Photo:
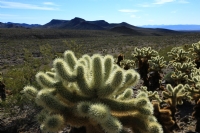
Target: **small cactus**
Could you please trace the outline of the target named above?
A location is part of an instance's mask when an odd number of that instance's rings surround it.
[[[154,115],[157,119],[160,124],[162,125],[164,132],[165,133],[171,133],[172,131],[171,127],[172,128],[174,126],[175,122],[172,118],[171,114],[172,116],[172,114],[171,110],[166,108],[162,108],[161,110],[160,105],[158,102],[153,102],[152,105],[153,103],[154,111]]]
[[[153,57],[158,56],[158,52],[154,50],[151,49],[151,47],[144,47],[140,49],[136,47],[135,48],[132,54],[133,58],[137,58],[136,59],[138,63],[138,67],[139,73],[141,77],[141,78],[144,82],[144,84],[143,85],[148,87],[149,85],[148,77],[147,73],[148,75],[149,65],[148,60],[149,60]]]
[[[175,47],[173,48],[172,48],[170,52],[167,53],[169,57],[172,57],[172,61],[170,61],[170,63],[177,62],[184,63],[182,62],[187,62],[189,58],[188,56],[189,52],[186,52],[183,48],[179,47]]]
[[[173,115],[171,115],[173,119],[175,122],[174,129],[175,127],[177,128],[178,126],[176,122],[175,114],[177,110],[176,106],[179,105],[183,104],[183,99],[186,98],[187,98],[187,93],[185,89],[185,88],[186,87],[181,84],[178,85],[173,88],[170,84],[167,84],[166,89],[166,91],[163,91],[162,94],[165,99],[166,97],[166,100],[164,100],[168,103],[168,107],[166,107],[166,109],[170,109],[172,114]]]

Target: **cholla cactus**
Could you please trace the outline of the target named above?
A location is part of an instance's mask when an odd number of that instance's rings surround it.
[[[168,51],[168,56],[171,56],[172,57],[172,61],[170,61],[170,63],[177,62],[184,63],[182,62],[187,62],[189,58],[188,56],[189,52],[186,52],[183,48],[179,47],[176,47],[172,48],[172,49],[169,53]]]
[[[133,58],[136,58],[138,62],[138,67],[137,65],[139,72],[139,73],[141,77],[141,78],[144,82],[144,84],[143,85],[148,87],[149,85],[148,78],[147,74],[148,74],[149,65],[148,60],[150,60],[152,56],[153,57],[154,57],[158,55],[158,52],[154,50],[151,49],[151,47],[144,47],[140,49],[139,49],[136,47],[135,46],[134,52],[132,54]]]
[[[134,69],[135,67],[135,61],[133,60],[125,59],[120,62],[120,67],[121,67],[126,70],[130,69]]]
[[[173,78],[174,80],[176,84],[176,85],[181,84],[186,84],[188,81],[188,79],[192,70],[195,68],[196,64],[192,61],[190,60],[192,59],[188,59],[187,61],[182,63],[178,62],[173,62],[172,65],[174,69],[174,71],[171,76],[172,80]]]
[[[180,71],[176,71],[171,74],[171,78],[174,80],[175,86],[179,84],[186,84],[188,81],[188,75],[187,75],[184,73]],[[174,85],[173,84],[173,86],[174,86]]]
[[[196,69],[192,69],[192,71],[188,80],[188,84],[185,85],[185,87],[188,93],[188,97],[192,100],[196,100],[197,101],[200,97],[200,69],[194,68]]]
[[[200,112],[199,114],[200,110],[200,69],[195,68],[194,70],[193,68],[191,75],[190,73],[189,84],[185,85],[185,87],[187,91],[188,94],[187,94],[190,100],[195,100],[196,106],[195,104],[194,110],[192,114],[193,117],[197,120],[196,127],[195,131],[198,132],[200,132],[200,114],[199,116]]]
[[[200,66],[200,41],[196,43],[194,43],[192,44],[192,48],[189,49],[194,57],[195,59],[195,63],[197,64],[197,68],[199,68]]]
[[[163,97],[168,98],[169,102],[170,100],[171,106],[176,107],[177,104],[181,105],[182,103],[183,105],[183,101],[182,101],[185,97],[186,99],[187,94],[185,88],[185,86],[181,85],[183,84],[180,84],[173,88],[170,84],[167,84],[166,89],[167,90],[162,92],[163,96]]]
[[[197,58],[199,58],[200,56],[200,41],[196,43],[194,43],[192,44],[192,48],[188,49],[192,52],[192,56],[193,55]]]
[[[152,105],[153,103],[154,111],[154,115],[157,119],[160,124],[162,125],[164,132],[165,133],[171,133],[172,131],[172,127],[174,126],[175,122],[172,118],[171,114],[172,116],[172,114],[171,110],[170,110],[166,108],[162,108],[161,110],[160,105],[158,102],[153,102]]]
[[[158,91],[153,91],[155,92],[151,91],[148,91],[146,86],[141,86],[140,89],[140,91],[144,92],[148,94],[148,98],[151,100],[155,100],[160,103],[161,102],[163,101],[160,97],[158,93]]]
[[[133,57],[138,58],[144,58],[151,59],[151,57],[154,57],[158,55],[158,52],[154,50],[151,49],[151,47],[144,47],[140,49],[139,49],[136,47],[135,46],[134,52],[132,54]]]
[[[167,108],[162,108],[161,110],[160,105],[160,103],[164,101],[160,98],[160,97],[158,93],[158,91],[153,91],[155,92],[149,91],[147,91],[147,87],[143,86],[141,88],[140,86],[140,91],[147,93],[149,98],[151,101],[153,105],[154,109],[154,115],[157,119],[158,121],[162,126],[165,133],[169,133],[171,131],[171,127],[175,124],[175,122],[172,118],[172,114],[171,110]]]
[[[165,69],[166,65],[166,61],[164,61],[164,57],[156,56],[157,57],[152,57],[150,58],[152,59],[148,60],[149,66],[150,71],[156,71],[161,72],[164,67]]]
[[[124,55],[123,54],[119,54],[117,58],[117,62],[116,63],[120,66],[121,61],[125,60],[124,59]]]
[[[128,88],[138,83],[139,77],[138,73],[133,70],[124,70],[117,65],[113,63],[114,61],[113,57],[109,55],[103,56],[96,54],[91,57],[87,55],[83,55],[80,59],[77,59],[72,51],[66,51],[63,58],[54,59],[53,66],[54,71],[46,73],[40,72],[36,75],[36,79],[41,88],[40,90],[32,86],[26,86],[24,89],[25,94],[34,99],[38,105],[42,106],[43,110],[38,117],[38,119],[41,124],[41,128],[46,131],[54,132],[58,131],[68,124],[75,127],[85,126],[88,133],[101,133],[105,132],[110,133],[125,133],[127,132],[126,128],[131,128],[132,132],[143,133],[163,133],[161,126],[158,123],[153,115],[153,107],[148,98],[147,94],[143,92],[139,93],[136,98],[132,98],[133,90]]]
[[[181,84],[180,84],[173,88],[170,84],[167,84],[166,89],[167,90],[162,92],[163,97],[167,98],[166,101],[169,105],[167,108],[168,109],[170,109],[172,113],[172,117],[175,122],[176,122],[175,114],[177,110],[176,106],[179,104],[179,105],[183,104],[183,99],[187,97],[187,92],[186,94],[185,86],[184,86]],[[177,123],[175,123],[175,126],[178,127]]]
[[[149,73],[150,71],[148,79],[149,81],[149,90],[153,90],[160,89],[161,87],[160,82],[162,81],[160,81],[162,78],[162,74],[161,76],[162,70],[165,66],[166,68],[166,61],[162,60],[164,59],[164,57],[156,56],[157,57],[152,57],[150,58],[152,59],[148,60],[149,66]]]
[[[188,61],[183,63],[176,62],[175,61],[172,65],[175,70],[183,72],[187,74],[190,74],[192,69],[194,69],[196,65],[193,61],[190,61],[190,58]]]

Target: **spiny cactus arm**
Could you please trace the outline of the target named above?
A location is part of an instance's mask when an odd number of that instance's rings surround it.
[[[72,82],[75,82],[76,80],[76,74],[72,69],[71,71],[70,65],[66,63],[64,59],[58,58],[54,60],[53,65],[55,69],[56,73],[60,78],[61,79]]]
[[[44,108],[45,108],[53,112],[60,112],[58,113],[62,112],[64,115],[64,112],[69,112],[71,111],[69,107],[67,106],[53,95],[50,93],[52,93],[51,90],[47,89],[42,89],[44,90],[40,90],[37,95],[36,99],[36,103]]]
[[[63,117],[65,123],[64,124],[66,128],[66,125],[73,125],[73,127],[77,127],[86,126],[84,127],[90,126],[91,128],[92,124],[90,124],[90,120],[88,118],[84,118],[79,116],[79,118],[76,113],[77,113],[75,109],[73,107],[71,112],[65,112],[65,114],[56,114],[61,116],[62,117]],[[49,112],[43,109],[39,115],[37,117],[38,122],[43,126],[44,126],[44,122],[45,122],[47,117],[54,115],[56,115],[54,114]],[[50,132],[52,131],[47,129],[49,128],[44,128],[48,131]],[[62,129],[58,129],[57,131],[61,130]],[[62,130],[64,128],[63,126]]]
[[[118,95],[116,99],[121,100],[127,100],[132,98],[133,96],[133,89],[131,88],[127,88],[122,94]]]
[[[140,49],[136,47],[135,47],[133,52],[132,55],[133,57],[138,59],[138,60],[142,58],[142,53],[141,49]]]
[[[151,92],[153,91],[147,91],[147,87],[145,86],[141,86],[140,89],[140,91],[142,91],[148,94],[148,98],[151,100],[155,100],[159,102],[159,103],[163,101],[162,100],[159,95],[157,91]]]
[[[120,62],[120,67],[124,68],[127,67],[130,69],[131,68],[135,68],[135,64],[136,65],[134,60],[131,60],[125,59]]]
[[[122,112],[126,111],[124,112],[136,111],[140,109],[142,110],[143,109],[145,110],[142,112],[149,114],[151,113],[150,109],[143,108],[145,104],[146,106],[148,99],[144,99],[146,98],[142,99],[142,98],[138,100],[139,99],[120,100],[122,101],[111,99],[107,99],[103,98],[105,99],[101,99],[101,102],[108,105],[112,111],[117,112]]]
[[[92,83],[92,88],[96,89],[97,92],[97,88],[101,88],[103,87],[104,79],[104,65],[103,58],[99,55],[95,55],[93,56],[92,57],[92,65],[91,63],[92,67],[92,81],[91,85]]]
[[[187,83],[188,79],[188,75],[186,73],[179,71],[174,71],[171,75],[171,77],[173,80],[177,82],[177,84],[181,83],[181,81],[186,81]]]
[[[88,69],[83,66],[85,65],[80,64],[78,65],[76,71],[77,69],[77,81],[76,79],[77,84],[79,87],[81,92],[85,95],[91,96],[89,97],[95,96],[95,92],[92,88],[92,85],[90,81],[87,77],[88,70],[86,70]]]
[[[168,109],[162,109],[160,108],[160,104],[157,102],[153,102],[152,105],[153,103],[154,111],[154,115],[157,119],[159,123],[163,126],[163,130],[166,132],[170,130],[170,129],[175,123],[174,119],[173,121],[171,114],[172,115],[171,111]]]
[[[104,81],[107,81],[110,75],[113,70],[114,66],[113,64],[114,60],[112,56],[110,55],[106,55],[104,58],[104,63],[106,67],[104,68],[105,70]]]
[[[151,47],[144,47],[140,49],[137,48],[137,46],[134,50],[134,54],[133,52],[132,56],[138,59],[145,57],[145,58],[150,59],[152,59],[150,58],[158,55],[158,52],[154,50],[151,49]]]
[[[59,95],[60,96],[64,99],[72,103],[76,103],[77,102],[91,99],[92,98],[86,95],[82,95],[84,94],[79,91],[75,89],[77,88],[76,84],[72,84],[69,86],[68,87],[61,82],[59,82],[55,84],[55,88],[57,89],[57,92]]]
[[[148,105],[151,105],[151,103],[150,103],[146,93],[140,92],[142,93],[138,94],[136,99],[122,100],[121,101],[114,99],[104,99],[106,98],[99,100],[103,103],[109,106],[111,111],[121,113],[125,111],[126,112],[138,112],[138,111],[143,114],[146,115],[150,115],[152,112],[152,107]]]
[[[76,102],[80,100],[84,100],[88,99],[87,95],[84,96],[81,92],[77,90],[75,84],[67,85],[65,83],[65,85],[60,81],[55,81],[58,79],[54,79],[50,77],[46,74],[42,72],[39,72],[36,76],[36,81],[41,85],[39,86],[51,88],[56,88],[56,90],[59,94],[62,97],[68,101],[72,102]]]
[[[183,48],[179,47],[174,47],[174,49],[173,47],[169,53],[168,51],[168,54],[169,58],[170,56],[174,59],[171,61],[170,60],[170,64],[174,62],[178,62],[182,63],[188,60],[189,59],[187,55],[190,53],[188,52],[186,52]]]
[[[162,92],[163,96],[171,100],[173,108],[174,106],[175,108],[177,104],[181,104],[183,103],[182,100],[184,98],[186,98],[187,94],[185,91],[185,89],[183,85],[182,84],[178,84],[177,86],[173,88],[170,84],[167,84],[166,89],[168,91],[164,91]]]
[[[57,73],[53,72],[47,71],[48,72],[44,72],[50,77],[53,78],[55,78],[56,74]]]
[[[200,57],[200,41],[196,43],[194,43],[192,44],[192,48],[189,49],[192,53],[194,55],[198,58]]]
[[[160,70],[166,67],[166,61],[162,60],[165,58],[163,57],[157,56],[155,57],[151,57],[150,61],[149,59],[148,61],[150,70],[153,71],[162,71]]]
[[[114,94],[119,95],[122,93],[128,88],[132,86],[135,86],[138,82],[140,78],[140,76],[135,70],[131,69],[130,69],[126,71],[124,71],[124,82],[122,87],[118,89],[118,91]]]
[[[35,87],[31,86],[25,86],[23,89],[23,91],[28,98],[34,99],[37,95],[38,91]]]
[[[187,73],[190,73],[192,69],[193,69],[197,66],[196,65],[193,61],[189,61],[182,63],[178,62],[174,62],[172,65],[175,70]]]
[[[131,127],[133,131],[133,132],[138,133],[163,133],[163,131],[161,125],[158,123],[153,115],[147,116],[145,117],[139,113],[135,113],[133,114],[121,116],[118,116],[118,119],[122,122],[125,127]]]
[[[120,88],[122,87],[124,81],[124,77],[122,69],[117,68],[117,69],[113,71],[111,75],[110,75],[108,79],[105,83],[105,86],[98,90],[97,91],[98,97],[104,98],[102,97],[108,97],[112,95],[114,95],[112,94],[116,92],[114,91],[116,91]]]
[[[191,86],[187,84],[186,83],[185,88],[187,92],[187,96],[189,99],[190,100],[198,100],[200,97],[200,89],[193,86]]]
[[[68,50],[64,52],[64,60],[66,63],[66,65],[67,63],[69,68],[67,68],[71,70],[69,71],[73,71],[75,66],[77,63],[77,59],[72,51]]]
[[[150,57],[154,57],[158,55],[158,52],[154,50],[151,49],[151,47],[143,47],[143,49],[142,49],[144,52],[145,57],[149,60],[150,59],[152,58]]]
[[[77,106],[77,110],[78,114],[79,114],[83,117],[88,117],[96,122],[101,125],[101,126],[104,130],[106,132],[120,133],[123,127],[120,121],[116,118],[112,116],[110,111],[108,107],[106,105],[98,103],[94,104],[90,102],[80,102]]]
[[[63,129],[65,126],[65,122],[63,116],[56,114],[52,115],[50,115],[46,117],[43,123],[41,125],[44,132],[45,130],[49,132],[56,132]]]
[[[36,80],[39,85],[44,88],[53,88],[56,82],[58,82],[55,78],[50,76],[46,73],[42,72],[38,72],[36,75]]]

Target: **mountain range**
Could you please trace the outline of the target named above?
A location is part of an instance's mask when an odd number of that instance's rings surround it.
[[[76,17],[70,20],[63,20],[53,19],[49,22],[43,25],[35,24],[17,23],[7,22],[9,23],[4,23],[0,22],[0,28],[35,28],[54,29],[60,29],[79,30],[108,30],[113,32],[117,32],[125,34],[138,35],[159,35],[175,33],[179,33],[179,31],[200,31],[200,25],[150,25],[140,26],[140,27],[129,24],[125,22],[119,23],[109,23],[104,20],[87,21],[81,18]]]
[[[173,30],[180,31],[200,31],[200,25],[191,25],[187,24],[189,25],[145,25],[141,27],[146,28],[161,28]]]

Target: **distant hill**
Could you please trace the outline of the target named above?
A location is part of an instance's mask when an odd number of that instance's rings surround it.
[[[111,28],[110,31],[121,33],[125,34],[136,35],[146,35],[144,33],[140,32],[139,32],[136,30],[129,28],[125,26],[116,26],[118,27]]]
[[[51,27],[57,28],[64,24],[68,22],[68,20],[60,20],[52,19],[51,21],[41,27],[49,28],[53,28]]]
[[[139,27],[131,25],[125,22],[119,23],[109,23],[104,20],[87,21],[81,18],[75,17],[74,19],[68,20],[56,20],[54,19],[47,23],[42,26],[44,28],[51,28],[66,29],[85,30],[108,30],[108,31],[120,33],[130,35],[155,35],[159,36],[160,35],[179,33],[179,32],[171,30],[165,29],[156,29]]]
[[[33,24],[19,23],[14,23],[10,22],[4,23],[0,22],[0,28],[32,28],[41,27],[41,25],[37,24]]]
[[[139,27],[129,24],[125,22],[119,23],[109,23],[104,20],[87,21],[84,19],[77,17],[74,18],[70,20],[63,20],[53,19],[49,22],[43,25],[35,24],[16,23],[9,22],[7,23],[0,23],[0,28],[39,28],[54,29],[58,29],[81,30],[106,30],[111,32],[115,32],[127,35],[149,35],[160,36],[170,34],[176,34],[180,33],[180,32],[168,29],[161,28],[157,28],[151,27],[153,28],[145,27]]]
[[[140,27],[147,28],[162,28],[171,30],[182,31],[200,31],[200,25],[145,25]]]

